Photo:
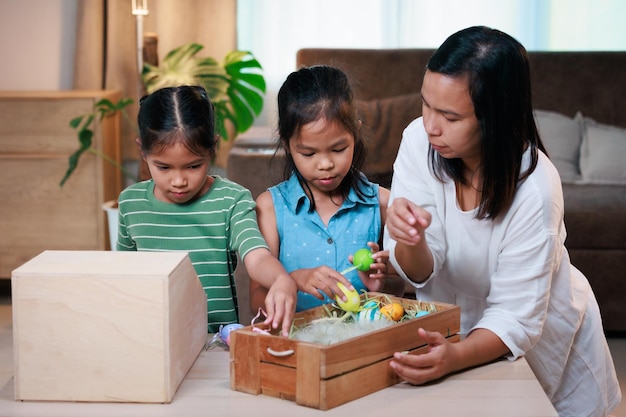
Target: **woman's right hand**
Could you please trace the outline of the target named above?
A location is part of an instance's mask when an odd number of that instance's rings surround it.
[[[340,282],[349,290],[355,289],[347,278],[337,271],[327,266],[321,266],[314,268],[300,269],[289,273],[295,281],[299,291],[308,293],[319,299],[324,299],[322,293],[326,294],[329,298],[334,299],[335,295],[339,295],[344,302],[348,299],[336,284]]]
[[[432,219],[431,214],[420,206],[402,197],[393,200],[391,204],[387,209],[386,228],[390,237],[400,243],[411,246],[417,245],[420,241],[424,239],[424,231],[430,224]]]

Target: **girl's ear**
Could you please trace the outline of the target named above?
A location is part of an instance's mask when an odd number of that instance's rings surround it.
[[[362,125],[362,120],[359,119],[358,121],[358,125],[357,128],[359,132],[360,132]]]

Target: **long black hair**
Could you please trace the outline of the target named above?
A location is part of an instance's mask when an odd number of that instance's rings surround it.
[[[467,78],[469,91],[481,132],[481,157],[482,183],[480,187],[481,197],[476,217],[480,219],[495,219],[506,212],[512,204],[518,184],[534,171],[538,158],[538,149],[546,152],[539,136],[533,115],[530,73],[527,51],[519,42],[509,35],[498,30],[482,26],[475,26],[460,31],[448,37],[428,61],[427,70],[457,78]],[[463,161],[459,158],[445,159],[431,148],[429,161],[438,179],[443,181],[446,176],[465,185]],[[523,152],[530,146],[531,164],[527,171],[520,174]]]
[[[361,133],[359,120],[351,86],[345,73],[336,67],[320,65],[319,66],[305,67],[291,73],[280,88],[278,94],[278,148],[284,150],[287,158],[284,170],[284,178],[287,179],[292,173],[296,174],[303,187],[312,195],[311,191],[296,167],[289,149],[289,141],[299,134],[300,129],[305,125],[320,119],[338,123],[354,136],[354,153],[350,170],[338,188],[345,199],[351,188],[355,188],[357,195],[362,196],[361,185],[363,180],[361,172],[366,156],[366,148]],[[311,200],[311,205],[315,208],[315,202]]]

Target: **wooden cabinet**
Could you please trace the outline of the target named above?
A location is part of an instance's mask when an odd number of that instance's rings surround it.
[[[118,91],[59,91],[29,92],[0,92],[0,186],[2,193],[0,200],[0,278],[10,278],[12,270],[45,250],[103,250],[109,248],[105,214],[101,207],[103,202],[117,198],[122,186],[122,176],[119,170],[101,158],[89,153],[83,154],[74,173],[61,189],[59,183],[68,167],[68,156],[78,148],[77,132],[69,126],[69,121],[74,117],[91,111],[98,100],[105,98],[115,101],[121,97]],[[120,132],[121,116],[118,114],[107,118],[100,124],[95,124],[94,147],[120,162]]]

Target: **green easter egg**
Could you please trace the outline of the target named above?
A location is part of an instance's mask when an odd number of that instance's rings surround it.
[[[369,248],[364,248],[356,251],[353,256],[353,265],[355,265],[359,271],[365,272],[369,270],[372,263],[374,263],[374,259],[372,257],[372,252]]]

